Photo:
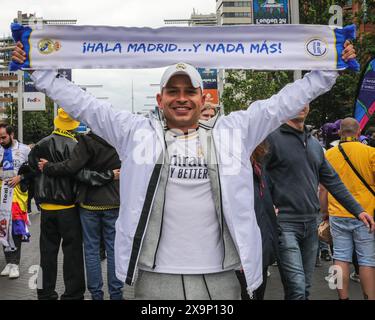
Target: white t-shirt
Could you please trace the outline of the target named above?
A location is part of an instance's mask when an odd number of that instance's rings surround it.
[[[170,163],[168,181],[166,187],[166,195],[161,236],[156,258],[155,272],[181,274],[196,274],[222,272],[223,247],[218,219],[216,212],[207,168],[197,132],[182,136],[175,137],[168,131],[166,137],[167,141],[172,141],[168,148]]]
[[[13,141],[12,148],[12,153],[13,165],[14,169],[11,174],[11,178],[17,175],[19,170],[21,166],[24,162],[28,161],[28,155],[30,151],[30,148],[26,145],[21,143],[14,139]],[[4,180],[6,178],[10,178],[4,176],[4,173],[3,168],[1,163],[0,170],[0,180]],[[0,161],[3,161],[4,153],[4,149],[1,145],[0,148]]]

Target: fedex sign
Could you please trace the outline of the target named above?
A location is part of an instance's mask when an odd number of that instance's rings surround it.
[[[43,93],[37,92],[24,92],[24,111],[44,111],[45,109],[45,96]]]

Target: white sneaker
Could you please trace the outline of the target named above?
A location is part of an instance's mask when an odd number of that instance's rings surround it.
[[[13,264],[10,270],[9,274],[9,278],[11,279],[15,279],[19,277],[20,275],[19,270],[19,266],[14,264]]]
[[[350,274],[350,278],[351,280],[356,282],[359,283],[360,283],[360,278],[358,274],[354,271],[351,273]]]
[[[12,264],[7,264],[0,274],[2,276],[9,276],[9,274]]]

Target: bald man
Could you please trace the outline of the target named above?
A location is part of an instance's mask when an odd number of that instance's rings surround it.
[[[374,227],[370,228],[357,219],[351,214],[330,194],[328,196],[328,206],[329,218],[333,240],[334,264],[342,270],[343,282],[342,288],[337,290],[340,299],[349,299],[349,275],[354,247],[358,258],[359,270],[361,284],[365,299],[375,300],[375,246]],[[359,124],[354,118],[346,118],[341,122],[339,134],[340,136],[340,141],[339,145],[327,151],[326,154],[327,159],[338,174],[345,185],[356,200],[372,218],[374,217],[375,203],[375,149],[359,142],[359,137],[361,132]],[[350,166],[341,152],[341,147],[354,167],[366,182],[370,186],[367,188]]]

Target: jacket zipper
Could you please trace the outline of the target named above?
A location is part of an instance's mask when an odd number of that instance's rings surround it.
[[[219,185],[220,206],[221,216],[221,235],[223,246],[223,252],[222,269],[224,270],[225,255],[226,249],[225,250],[224,232],[224,217],[222,203],[221,183],[220,178],[219,171],[219,167],[217,163],[217,174]]]
[[[168,165],[167,173],[167,177],[164,190],[164,197],[163,204],[161,221],[160,228],[157,245],[155,250],[153,262],[153,267],[151,268],[155,269],[156,265],[156,259],[157,253],[159,246],[162,232],[164,216],[165,203],[166,195],[165,197],[167,185],[168,184],[169,176],[170,165]]]
[[[148,214],[147,221],[145,225],[145,227],[143,231],[142,238],[140,245],[140,249],[142,246],[142,245],[145,234],[149,220],[150,216],[152,210],[155,197],[157,188],[158,188],[160,180],[161,175],[161,171],[158,178],[158,179],[153,196],[153,200],[152,200]],[[141,250],[139,249],[136,260],[135,265],[134,271],[133,270],[131,285],[135,284],[134,283],[135,274],[137,273],[133,272],[135,271],[137,267],[140,254]],[[131,253],[130,256],[131,258]]]
[[[147,222],[146,222],[144,230],[143,229],[142,239],[140,243],[140,248],[142,247],[143,242],[145,234],[149,221],[150,215],[152,211],[153,205],[158,187],[160,182],[160,178],[162,173],[160,170],[156,186],[154,190],[153,198],[151,203],[150,208],[148,213]],[[135,265],[133,273],[131,276],[131,285],[133,285],[135,280],[135,271],[137,267],[140,254],[140,250],[141,249],[139,249],[135,263]],[[164,151],[162,151],[163,153],[163,162],[162,166],[164,163]],[[160,118],[160,113],[159,115],[159,120]],[[159,234],[159,238],[160,240],[160,236]],[[165,138],[164,141],[165,143]],[[131,258],[131,253],[130,256]]]
[[[226,248],[225,250],[224,231],[224,218],[222,200],[221,183],[220,179],[219,168],[216,150],[215,151],[215,156],[217,164],[216,165],[217,170],[216,174],[218,178],[219,190],[220,204],[220,208],[221,218],[220,216],[221,224],[221,235],[223,247],[223,251],[222,268],[224,271],[225,258]],[[215,143],[212,135],[211,134],[212,144],[214,147],[215,149]]]
[[[155,269],[156,265],[156,259],[157,253],[159,246],[162,232],[164,216],[165,203],[166,195],[166,190],[168,183],[170,171],[170,163],[169,159],[168,146],[166,141],[164,137],[164,140],[166,151],[165,150],[168,159],[167,178],[165,183],[164,192],[164,197],[163,201],[162,214],[160,228],[157,244],[154,255],[153,263],[153,267],[151,268]],[[161,173],[162,175],[162,170]]]

